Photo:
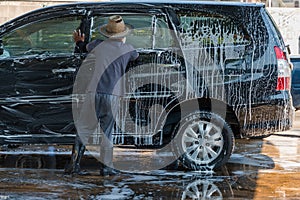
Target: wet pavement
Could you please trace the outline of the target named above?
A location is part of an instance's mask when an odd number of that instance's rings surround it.
[[[300,112],[297,112],[293,129],[289,131],[277,133],[265,139],[237,140],[235,150],[228,164],[220,170],[213,172],[209,171],[203,172],[187,172],[180,168],[160,170],[148,172],[125,172],[115,176],[105,177],[99,176],[98,169],[99,163],[90,153],[86,153],[82,168],[88,173],[84,176],[74,175],[65,175],[63,169],[70,156],[70,146],[26,146],[10,148],[2,148],[0,154],[0,199],[102,199],[202,199],[300,199]],[[117,148],[114,159],[116,163],[126,160],[139,161],[147,164],[148,159],[152,156],[153,150],[141,149]]]

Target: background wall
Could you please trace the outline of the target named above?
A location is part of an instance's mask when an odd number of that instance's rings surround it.
[[[290,45],[292,55],[293,54],[300,54],[300,8],[268,8],[268,10],[274,20],[279,28],[280,31],[287,45]]]
[[[65,3],[75,2],[77,1],[71,0],[52,0],[54,1],[48,0],[0,0],[0,24],[1,24],[15,17],[23,14],[32,10],[36,9],[50,5]]]
[[[292,55],[300,54],[300,25],[299,27],[300,19],[300,8],[282,7],[269,7],[267,8],[277,25],[278,25],[279,29],[283,36],[286,44],[290,45]],[[51,5],[66,3],[70,3],[79,2],[74,0],[52,0],[54,1],[48,0],[0,0],[0,24],[1,24],[15,17],[35,9]],[[100,0],[92,0],[95,1],[102,1]],[[294,2],[291,0],[284,0],[289,1]],[[251,0],[252,2],[257,0]],[[273,0],[274,2],[277,0]]]

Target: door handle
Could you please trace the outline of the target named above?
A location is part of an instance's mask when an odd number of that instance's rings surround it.
[[[1,56],[4,52],[3,46],[3,42],[1,38],[0,41],[0,54]]]
[[[57,73],[72,73],[76,72],[76,68],[72,68],[68,67],[70,68],[55,69],[52,69],[52,73],[56,74]]]

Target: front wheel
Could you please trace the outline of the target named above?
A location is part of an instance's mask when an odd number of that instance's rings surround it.
[[[174,136],[174,150],[177,155],[182,163],[184,167],[185,167],[191,170],[201,170],[205,168],[214,169],[219,167],[225,164],[228,160],[233,150],[234,142],[234,138],[233,133],[229,125],[225,121],[225,120],[216,114],[210,112],[202,111],[198,111],[188,115],[182,119],[175,129]]]

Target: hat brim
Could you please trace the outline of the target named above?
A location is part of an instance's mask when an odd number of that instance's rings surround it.
[[[123,32],[117,33],[110,33],[106,31],[106,28],[107,24],[100,26],[99,31],[100,33],[106,37],[111,38],[122,38],[129,34],[130,32],[133,28],[131,25],[127,24],[125,24],[125,30]]]

